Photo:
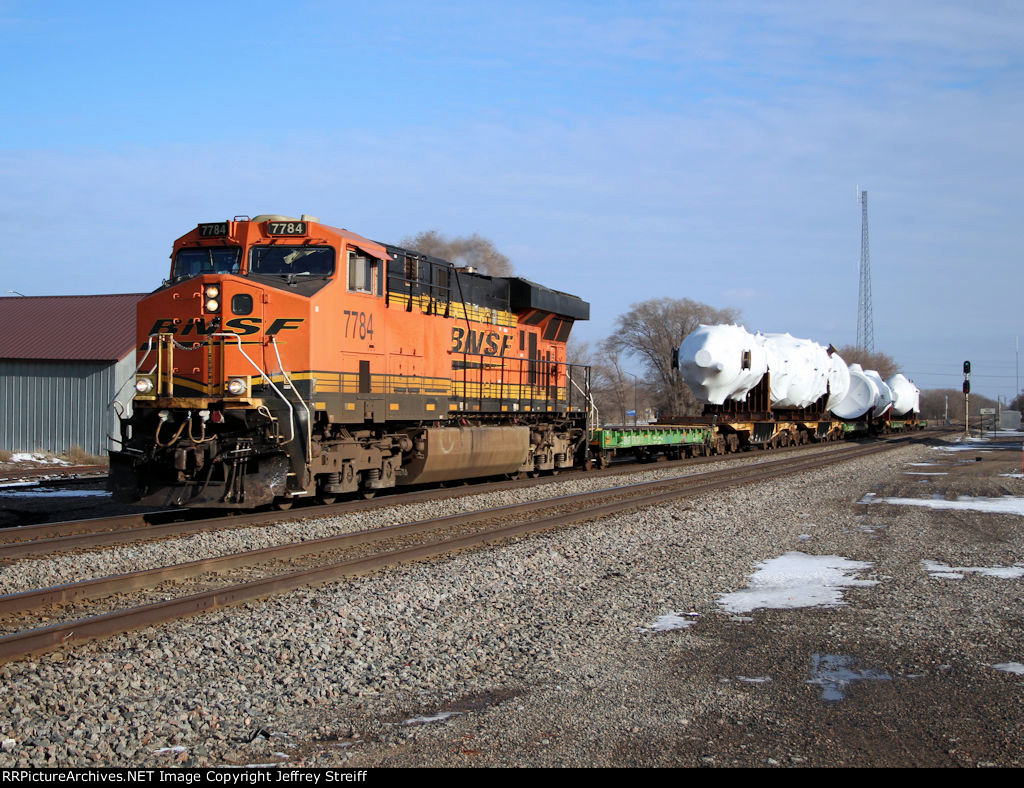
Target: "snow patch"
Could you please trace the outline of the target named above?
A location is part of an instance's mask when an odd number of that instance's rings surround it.
[[[832,607],[843,605],[842,590],[848,586],[875,586],[878,581],[853,578],[851,574],[873,568],[871,563],[854,561],[834,555],[816,556],[792,550],[778,558],[759,563],[757,571],[750,576],[747,589],[722,595],[718,602],[725,612],[734,613],[749,612],[759,608],[771,608],[790,609],[813,606]]]
[[[11,462],[18,463],[35,463],[59,465],[71,465],[69,461],[53,457],[48,457],[41,453],[35,452],[31,453],[25,452],[17,452],[12,454],[11,458]]]
[[[925,571],[932,577],[947,579],[962,579],[966,573],[971,573],[1004,579],[1012,579],[1024,577],[1024,564],[1016,564],[1012,566],[1004,567],[954,567],[923,559],[922,564]]]
[[[668,631],[688,628],[694,624],[696,618],[699,614],[692,611],[688,613],[674,612],[661,616],[654,622],[646,627],[639,627],[638,630],[642,632],[649,632]]]
[[[1005,672],[1012,673],[1018,675],[1024,675],[1024,664],[1017,662],[1009,662],[1005,663],[992,664],[992,668]]]
[[[880,498],[870,493],[859,503],[886,503],[896,505],[917,506],[943,510],[967,510],[1001,514],[1007,514],[1024,516],[1024,497],[1014,496],[1004,496],[996,498],[960,496],[954,501],[939,498],[925,499],[901,498]],[[874,496],[869,500],[865,500],[868,496]]]

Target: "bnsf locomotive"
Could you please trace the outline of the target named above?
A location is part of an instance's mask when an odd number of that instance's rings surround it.
[[[566,343],[575,320],[589,319],[589,303],[519,278],[486,276],[451,263],[324,225],[314,217],[262,216],[199,225],[174,243],[169,280],[138,305],[138,366],[131,414],[121,419],[119,450],[111,452],[110,486],[119,499],[166,505],[221,507],[288,506],[294,499],[314,496],[327,503],[350,492],[370,495],[382,488],[466,478],[558,470],[584,462],[588,451],[589,369],[566,364]]]

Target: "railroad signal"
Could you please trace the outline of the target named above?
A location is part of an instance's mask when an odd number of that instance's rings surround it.
[[[970,382],[969,378],[971,370],[971,364],[969,360],[965,360],[963,364],[963,371],[965,378],[963,384],[963,392],[965,396],[965,436],[969,437],[970,433],[969,428],[969,404]]]

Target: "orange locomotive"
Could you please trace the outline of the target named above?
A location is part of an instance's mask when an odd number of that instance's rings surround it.
[[[389,486],[568,468],[586,461],[590,369],[566,364],[566,343],[574,320],[589,318],[589,305],[578,298],[517,278],[493,277],[322,224],[314,217],[257,216],[199,225],[174,243],[170,278],[138,306],[138,368],[131,416],[121,419],[120,450],[111,452],[110,485],[119,499],[169,505],[221,507],[288,506],[295,498],[316,496],[325,502],[345,493],[371,494]]]

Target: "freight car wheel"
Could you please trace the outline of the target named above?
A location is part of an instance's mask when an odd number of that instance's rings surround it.
[[[362,490],[362,497],[367,500],[374,498],[377,492],[376,490]]]
[[[290,510],[294,504],[294,500],[279,498],[273,502],[272,507],[277,510],[282,511]]]

